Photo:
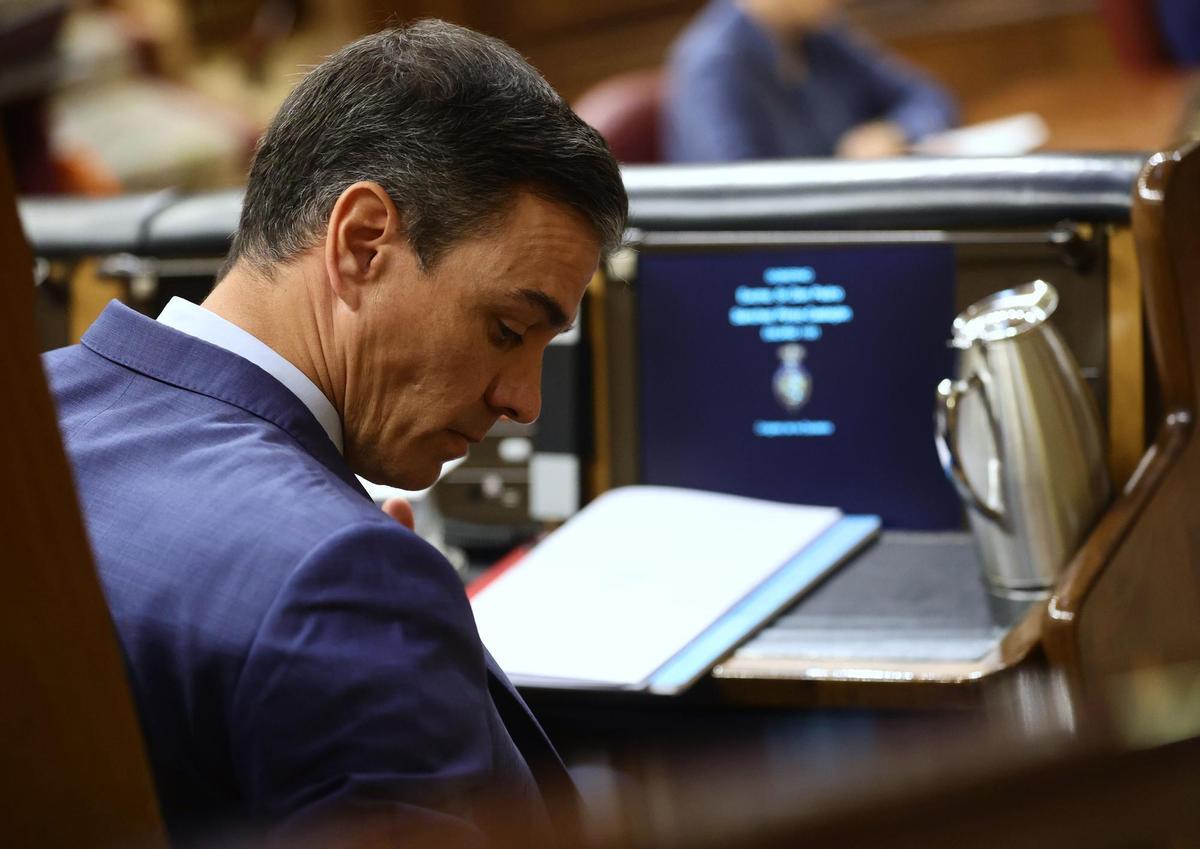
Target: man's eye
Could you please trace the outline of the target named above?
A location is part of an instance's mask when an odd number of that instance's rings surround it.
[[[497,321],[497,340],[503,347],[515,347],[521,344],[523,340],[523,336],[502,321]]]

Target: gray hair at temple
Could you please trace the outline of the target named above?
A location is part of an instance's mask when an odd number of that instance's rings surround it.
[[[283,263],[319,242],[335,201],[347,187],[360,180],[374,181],[385,189],[400,212],[408,241],[425,269],[461,239],[482,234],[501,221],[521,190],[573,208],[592,226],[605,253],[617,248],[622,238],[629,206],[618,167],[600,134],[583,122],[533,67],[502,41],[441,21],[425,20],[360,38],[313,69],[287,97],[259,144],[249,176],[238,230],[221,276],[241,258],[269,277],[273,265]]]

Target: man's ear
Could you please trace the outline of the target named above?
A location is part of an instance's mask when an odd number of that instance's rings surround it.
[[[384,189],[375,182],[359,181],[345,189],[335,203],[329,217],[325,245],[325,264],[330,287],[335,296],[353,310],[358,310],[365,289],[379,279],[388,264],[388,254],[398,244],[401,225],[398,210]]]

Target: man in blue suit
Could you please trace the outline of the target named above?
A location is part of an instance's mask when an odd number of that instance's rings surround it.
[[[669,84],[663,119],[664,158],[677,162],[708,162],[806,157],[876,158],[903,154],[912,142],[955,125],[958,107],[952,97],[932,79],[873,45],[838,20],[842,0],[712,0],[673,45],[669,60]]]
[[[460,580],[441,554],[373,505],[354,475],[412,490],[430,485],[445,461],[464,454],[501,416],[526,423],[538,416],[541,358],[552,337],[570,326],[599,257],[622,237],[627,204],[618,169],[603,143],[517,54],[495,40],[448,24],[428,21],[361,39],[313,70],[286,100],[257,150],[231,255],[215,289],[201,307],[175,299],[156,321],[112,303],[78,344],[45,357],[101,578],[128,664],[165,817],[176,843],[192,842],[220,827],[303,835],[330,817],[365,815],[400,843],[483,845],[501,815],[524,826],[530,845],[547,845],[570,834],[574,789],[550,742],[481,644]]]

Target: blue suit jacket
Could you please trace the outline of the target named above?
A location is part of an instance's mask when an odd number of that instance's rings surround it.
[[[408,828],[446,830],[446,843],[481,843],[489,815],[476,795],[501,793],[509,813],[518,812],[537,844],[554,832],[543,801],[547,791],[574,799],[569,779],[549,742],[513,688],[482,647],[460,579],[440,553],[375,507],[309,410],[280,383],[246,360],[113,303],[77,345],[44,356],[98,569],[128,665],[167,824],[182,842],[215,824],[278,828],[309,824],[320,814],[358,808],[386,814],[401,837]]]

